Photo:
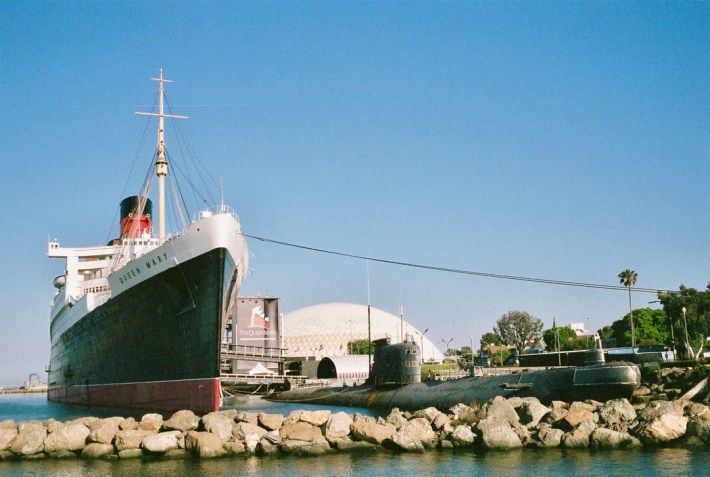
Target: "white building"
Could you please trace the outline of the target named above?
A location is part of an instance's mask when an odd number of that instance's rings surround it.
[[[320,359],[326,356],[348,355],[348,343],[355,340],[368,339],[368,307],[364,305],[344,303],[329,303],[306,307],[284,315],[282,323],[283,345],[286,357],[313,357]],[[442,362],[444,356],[438,348],[419,330],[399,317],[374,307],[370,307],[371,340],[389,337],[392,343],[399,343],[408,335],[423,349],[422,354],[424,361]]]

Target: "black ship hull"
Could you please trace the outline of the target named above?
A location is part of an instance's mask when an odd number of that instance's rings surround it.
[[[203,413],[217,410],[219,406],[220,344],[223,324],[233,289],[236,271],[229,254],[224,248],[219,248],[186,261],[132,287],[85,315],[53,342],[50,363],[48,399],[59,402],[160,411],[187,409]]]

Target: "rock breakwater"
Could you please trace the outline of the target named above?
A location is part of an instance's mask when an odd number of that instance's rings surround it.
[[[415,452],[438,449],[462,449],[506,450],[525,447],[546,448],[584,448],[607,449],[686,445],[707,446],[710,442],[710,408],[704,404],[687,401],[652,401],[632,404],[626,399],[611,400],[604,403],[592,401],[566,403],[554,402],[547,406],[532,398],[505,398],[497,397],[480,406],[456,405],[446,413],[430,408],[411,413],[393,409],[388,416],[377,418],[342,412],[298,410],[287,415],[243,412],[228,410],[199,417],[189,410],[178,411],[166,420],[160,414],[146,414],[138,422],[133,418],[114,417],[101,419],[89,417],[63,422],[54,420],[15,422],[11,420],[0,421],[0,460],[64,458],[108,459],[194,457],[205,458],[245,455],[318,455],[364,449]]]
[[[432,407],[413,412],[403,412],[395,408],[385,417],[376,418],[326,410],[296,410],[287,415],[229,410],[198,416],[188,410],[178,411],[167,419],[159,414],[146,414],[140,419],[117,417],[104,418],[88,417],[62,422],[55,420],[17,422],[8,419],[0,422],[0,461],[65,458],[110,459],[195,457],[204,458],[277,454],[303,456],[360,450],[399,452],[420,452],[437,449],[503,450],[527,447],[538,448],[576,448],[609,449],[674,446],[710,446],[710,409],[707,398],[701,403],[685,399],[685,393],[698,378],[691,370],[658,370],[646,373],[647,381],[630,400],[553,402],[546,406],[535,398],[494,398],[481,405],[457,404],[444,413]],[[669,396],[680,397],[669,401]]]

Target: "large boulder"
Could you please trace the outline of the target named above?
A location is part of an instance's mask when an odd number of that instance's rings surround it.
[[[212,412],[202,417],[202,425],[206,431],[218,435],[223,443],[229,441],[232,437],[235,425],[234,421],[227,416],[220,413]]]
[[[508,400],[501,396],[497,396],[485,403],[482,409],[482,413],[483,419],[490,418],[495,418],[502,419],[511,424],[519,422],[519,417],[513,406],[508,401]]]
[[[642,443],[636,438],[625,432],[621,432],[605,428],[597,428],[590,434],[589,441],[590,447],[601,449],[612,449],[636,447],[642,446]]]
[[[575,401],[565,416],[553,423],[553,427],[560,429],[566,432],[572,431],[574,429],[580,424],[585,421],[591,421],[595,422],[598,420],[598,416],[593,413],[587,406],[579,406]]]
[[[270,431],[279,429],[283,425],[285,418],[282,414],[278,414],[264,413],[263,412],[258,414],[258,421],[259,425],[265,428]]]
[[[48,453],[59,451],[78,451],[83,449],[86,445],[86,441],[90,434],[90,430],[86,425],[79,423],[72,423],[59,428],[47,436],[44,442],[44,451]]]
[[[392,424],[388,423],[382,424],[377,423],[374,419],[362,418],[360,419],[356,419],[351,426],[351,435],[354,440],[363,440],[374,444],[381,445],[383,441],[392,437],[396,431],[396,427]]]
[[[114,454],[114,448],[111,444],[94,443],[90,443],[82,450],[81,455],[82,458],[93,459],[102,459],[110,457]]]
[[[0,451],[4,451],[8,450],[11,446],[16,437],[17,437],[18,433],[16,426],[14,427],[6,427],[4,428],[0,427]]]
[[[402,450],[413,451],[421,451],[427,448],[432,448],[436,446],[438,436],[431,426],[430,422],[427,417],[415,417],[407,422],[392,435],[391,439],[393,444]]]
[[[459,421],[464,422],[470,425],[478,421],[478,417],[476,409],[470,406],[459,403],[455,405],[449,410],[452,415],[452,419],[455,421]]]
[[[155,432],[148,431],[137,429],[129,429],[125,430],[119,430],[116,434],[114,441],[115,450],[120,453],[127,450],[139,449],[144,438],[155,433]]]
[[[658,445],[672,441],[684,436],[687,429],[688,419],[686,416],[674,414],[664,414],[659,417],[641,426],[637,434],[638,437],[643,443],[651,445]]]
[[[633,422],[637,417],[636,411],[626,398],[609,400],[600,407],[598,411],[600,422],[607,425],[620,424]]]
[[[650,422],[662,416],[666,415],[683,416],[684,411],[682,403],[675,401],[652,401],[645,406],[644,408],[637,412],[638,419],[642,421]]]
[[[543,427],[538,430],[537,437],[536,445],[539,447],[548,448],[554,448],[560,446],[562,437],[564,435],[564,431],[555,428],[549,427]]]
[[[171,450],[178,449],[179,447],[179,441],[181,438],[181,431],[177,430],[173,431],[169,431],[156,434],[152,434],[144,438],[140,446],[148,453],[163,454]]]
[[[47,436],[47,429],[40,423],[33,425],[23,426],[22,423],[18,426],[19,432],[17,436],[13,441],[10,449],[13,453],[26,456],[30,456],[38,454],[44,450],[44,441]]]
[[[475,441],[476,436],[475,434],[468,425],[458,425],[453,431],[450,436],[451,442],[457,447],[468,447],[473,445]]]
[[[232,432],[234,437],[238,440],[245,440],[248,435],[257,435],[258,438],[257,441],[264,437],[268,434],[268,430],[255,424],[247,422],[238,422],[233,428]]]
[[[169,430],[174,430],[184,432],[197,429],[201,419],[190,410],[179,410],[172,415],[169,419],[162,423],[162,428]]]
[[[331,443],[349,436],[350,432],[350,427],[353,422],[353,418],[348,414],[344,412],[337,412],[339,413],[332,414],[325,425],[324,434],[326,439]]]
[[[308,411],[304,410],[297,410],[288,415],[288,421],[300,421],[308,423],[315,426],[320,426],[324,424],[328,419],[331,415],[331,411],[329,410]]]
[[[108,444],[112,443],[116,433],[120,430],[119,426],[126,420],[122,417],[111,417],[109,418],[101,419],[92,424],[90,434],[88,438],[88,442]]]
[[[138,429],[150,432],[155,433],[159,432],[163,424],[163,417],[159,414],[152,413],[142,416],[141,420],[138,425]]]
[[[185,449],[198,457],[203,458],[219,457],[225,455],[227,452],[224,447],[220,438],[215,434],[205,432],[189,431],[185,436]]]
[[[568,448],[585,448],[589,447],[590,441],[590,436],[596,428],[596,423],[592,418],[579,423],[576,427],[562,436],[561,441],[561,446]]]
[[[321,455],[330,452],[333,450],[323,435],[320,435],[313,440],[307,441],[296,439],[284,439],[278,447],[284,454],[303,455]],[[310,425],[304,421],[303,424]],[[264,441],[263,439],[261,443],[263,445]]]
[[[497,417],[489,417],[482,420],[477,423],[476,427],[481,437],[481,441],[483,446],[488,449],[507,450],[522,447],[523,443],[507,419],[495,416]]]
[[[312,442],[320,439],[323,435],[320,428],[314,425],[304,421],[298,421],[294,422],[287,422],[280,428],[279,432],[282,438],[286,440],[295,440],[307,442]]]
[[[550,412],[549,408],[540,403],[539,399],[525,399],[517,409],[517,411],[521,424],[525,425],[529,429],[535,428],[543,417]]]

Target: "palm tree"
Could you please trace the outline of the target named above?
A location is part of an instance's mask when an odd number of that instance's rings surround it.
[[[635,348],[635,338],[634,325],[631,302],[631,288],[636,282],[637,278],[637,274],[634,270],[627,269],[619,273],[620,283],[628,288],[629,300],[630,317],[631,333],[631,338],[632,348]]]

